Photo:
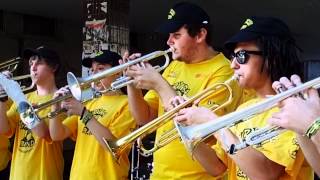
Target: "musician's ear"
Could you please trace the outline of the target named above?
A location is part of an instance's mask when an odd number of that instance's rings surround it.
[[[200,43],[205,42],[206,41],[207,33],[208,33],[206,29],[205,28],[201,28],[199,32],[196,36],[197,42]]]

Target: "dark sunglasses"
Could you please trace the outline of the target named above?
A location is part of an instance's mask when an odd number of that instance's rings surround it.
[[[242,64],[243,64],[247,63],[250,56],[248,55],[252,54],[257,55],[262,55],[262,51],[253,51],[245,50],[241,50],[235,53],[232,53],[230,57],[230,60],[233,60],[235,58],[237,62],[237,63]]]

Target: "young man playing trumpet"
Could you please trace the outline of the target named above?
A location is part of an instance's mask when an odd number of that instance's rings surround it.
[[[183,2],[175,5],[169,12],[167,21],[158,30],[165,34],[170,34],[167,43],[173,51],[172,56],[173,61],[165,70],[162,75],[156,71],[150,64],[145,64],[145,67],[134,66],[129,68],[126,72],[127,75],[134,78],[134,83],[128,86],[128,94],[130,110],[139,124],[145,124],[151,121],[173,107],[169,102],[171,98],[177,95],[186,96],[190,97],[201,91],[207,87],[216,83],[220,83],[229,79],[233,73],[228,60],[222,53],[218,52],[211,47],[209,43],[210,39],[210,19],[206,12],[198,6],[194,4]],[[192,159],[178,138],[157,151],[153,154],[154,165],[151,179],[215,179],[202,168],[198,162]],[[219,113],[223,114],[234,109],[239,101],[242,90],[233,84],[232,85],[234,96],[233,102]],[[157,129],[156,141],[169,130],[174,128],[174,122],[170,121]],[[222,104],[228,94],[223,92],[206,103],[211,104]],[[220,171],[224,171],[216,162],[212,161],[209,164]],[[208,154],[216,153],[210,149],[206,148],[201,150]],[[146,89],[151,90],[143,97],[141,89]],[[128,59],[134,59],[136,55],[132,55]],[[206,155],[196,158],[206,158]],[[125,55],[124,60],[127,60]]]
[[[119,90],[102,93],[102,96],[91,100],[84,105],[73,98],[68,99],[62,102],[61,107],[66,109],[68,114],[73,116],[64,119],[59,116],[50,120],[50,133],[53,140],[61,141],[69,137],[76,141],[74,155],[70,175],[70,180],[85,180],[89,179],[104,180],[123,180],[127,179],[129,167],[128,152],[122,154],[117,162],[106,148],[103,138],[110,140],[114,140],[127,134],[135,127],[135,123],[129,111],[127,96]],[[118,65],[118,60],[122,58],[117,53],[106,50],[97,53],[94,58],[86,58],[82,61],[82,65],[91,69],[93,74],[95,74]],[[110,84],[120,75],[116,74],[102,79],[98,82],[94,82],[94,90],[102,92],[110,87]],[[66,95],[70,91],[66,88],[62,88],[55,93],[55,97]],[[53,111],[60,109],[60,105],[53,105]]]
[[[301,67],[296,44],[287,25],[278,19],[269,17],[251,17],[243,24],[240,31],[225,44],[226,49],[231,53],[231,67],[235,70],[235,74],[238,78],[239,85],[244,88],[254,89],[257,94],[257,98],[250,100],[239,106],[239,109],[250,106],[254,104],[262,101],[270,95],[276,94],[272,87],[272,82],[283,76],[289,76],[293,73],[301,74]],[[296,137],[294,133],[288,131],[281,134],[270,141],[253,147],[246,148],[227,158],[220,155],[220,157],[228,169],[228,179],[257,179],[261,180],[266,179],[313,179],[312,173],[311,169],[304,159],[304,157],[296,141]],[[267,120],[273,113],[278,111],[278,108],[273,108],[262,113],[256,115],[245,121],[234,126],[229,129],[224,129],[220,131],[221,135],[216,135],[219,141],[227,145],[239,143],[238,137],[244,140],[248,134],[267,125]],[[181,110],[175,120],[185,125],[200,124],[207,121],[214,121],[218,116],[205,108],[196,108],[192,107]],[[213,174],[215,169],[207,166],[205,159],[201,163]]]
[[[4,102],[0,102],[0,133],[9,137],[14,136],[14,142],[11,166],[10,175],[10,180],[28,180],[32,179],[43,180],[58,180],[63,178],[63,169],[62,142],[52,142],[49,132],[47,120],[41,120],[39,124],[34,128],[30,129],[21,121],[17,109],[17,105],[14,103],[8,111]],[[26,95],[29,103],[37,105],[38,104],[46,102],[52,99],[53,94],[57,89],[55,82],[55,75],[57,72],[60,65],[58,53],[46,47],[43,46],[36,49],[28,49],[24,51],[24,59],[29,60],[30,72],[33,82],[36,86],[36,90]],[[45,117],[50,112],[50,108],[46,108],[36,113],[41,117]]]

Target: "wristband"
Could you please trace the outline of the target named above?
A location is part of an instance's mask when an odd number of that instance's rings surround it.
[[[306,135],[309,139],[319,131],[320,127],[320,117],[318,117],[310,126],[305,133],[305,137]]]
[[[89,111],[84,108],[82,115],[80,118],[80,119],[85,126],[86,126],[89,121],[93,118],[93,114]]]
[[[86,110],[86,107],[83,107],[80,117],[80,119],[82,119],[84,114]]]

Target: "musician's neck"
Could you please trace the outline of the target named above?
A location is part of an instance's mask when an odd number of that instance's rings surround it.
[[[51,81],[39,84],[36,85],[37,89],[37,93],[38,95],[43,96],[47,95],[52,94],[56,91],[57,91],[57,87],[55,83],[56,82],[49,82]]]

